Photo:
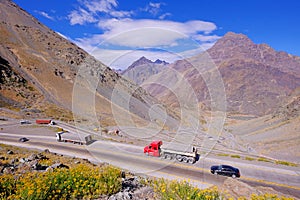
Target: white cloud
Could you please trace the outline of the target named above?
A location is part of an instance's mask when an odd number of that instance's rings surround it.
[[[164,20],[166,17],[171,16],[173,15],[170,13],[165,13],[159,16],[160,21],[161,20]]]
[[[98,23],[99,28],[110,31],[110,32],[115,33],[119,33],[123,32],[127,30],[131,30],[139,28],[158,28],[167,29],[179,32],[183,34],[194,34],[198,32],[202,32],[209,33],[216,29],[216,25],[214,23],[197,20],[190,21],[184,22],[179,22],[164,20],[160,20],[142,19],[136,20],[128,18],[124,18],[126,19],[115,19],[103,20]]]
[[[37,13],[47,18],[47,19],[54,20],[54,18],[47,13],[43,11],[34,11]]]
[[[85,0],[83,3],[88,10],[93,13],[102,12],[107,13],[113,10],[118,6],[118,2],[115,0],[109,0],[91,1]]]
[[[215,41],[221,38],[219,37],[221,36],[213,35],[204,35],[198,34],[200,35],[197,35],[193,38],[196,40],[203,42],[210,42]]]
[[[216,29],[216,25],[210,22],[200,21],[177,22],[164,20],[155,20],[145,19],[135,20],[127,18],[123,19],[113,19],[103,20],[98,23],[99,28],[105,31],[101,36],[103,40],[111,38],[109,41],[110,43],[115,44],[133,47],[148,47],[160,45],[170,45],[177,40],[181,38],[191,37],[197,39],[198,37],[204,40],[207,36],[203,35],[211,32]],[[212,38],[208,37],[207,40],[212,40]],[[203,33],[200,35],[198,34]]]
[[[141,28],[125,31],[124,32],[125,28],[122,33],[115,30],[109,33],[107,33],[103,35],[105,39],[104,43],[109,44],[115,45],[124,46],[135,48],[147,48],[161,46],[168,46],[173,45],[173,47],[177,39],[187,37],[180,33],[160,28],[154,28],[144,27],[146,28]]]
[[[146,11],[147,11],[153,15],[156,16],[161,12],[161,8],[160,8],[162,4],[163,3],[154,3],[150,2],[149,5],[148,7],[147,5]]]
[[[160,8],[162,4],[163,3],[156,3],[150,2],[149,5],[154,8]]]
[[[68,17],[70,20],[70,24],[73,25],[78,24],[82,25],[86,23],[90,23],[95,22],[97,21],[95,17],[89,12],[84,9],[80,8],[78,9],[80,10],[75,10],[71,12],[68,16]]]
[[[131,11],[111,11],[110,14],[112,17],[120,18],[129,17],[134,13]]]
[[[102,14],[112,17],[120,18],[127,17],[131,16],[133,14],[132,11],[125,11],[117,10],[118,2],[115,0],[101,0],[99,1],[95,0],[87,1],[89,0],[79,1],[81,0],[77,1],[80,3],[82,7],[72,11],[71,12],[68,16],[68,17],[70,21],[71,25],[79,24],[82,25],[88,23],[94,23],[98,21]]]

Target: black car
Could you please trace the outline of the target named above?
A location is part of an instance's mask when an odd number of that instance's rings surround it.
[[[20,142],[24,142],[29,141],[29,139],[25,137],[23,137],[19,139]]]
[[[235,178],[236,177],[240,177],[240,173],[239,169],[228,165],[214,165],[216,166],[211,166],[211,172],[212,174],[228,176]]]

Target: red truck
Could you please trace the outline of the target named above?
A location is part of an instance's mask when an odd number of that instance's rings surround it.
[[[197,153],[197,149],[193,147],[192,150],[193,151],[182,151],[174,148],[174,149],[161,148],[162,144],[162,142],[161,140],[157,140],[152,142],[144,148],[144,153],[147,155],[157,157],[161,157],[165,159],[171,159],[169,160],[175,159],[179,161],[180,162],[184,162],[192,164],[196,162],[199,158],[199,154]]]
[[[48,119],[37,119],[36,122],[38,124],[48,124],[53,125],[56,123],[52,120]]]

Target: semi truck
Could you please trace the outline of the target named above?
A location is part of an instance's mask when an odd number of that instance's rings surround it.
[[[49,119],[36,119],[36,124],[44,124],[55,125],[55,122],[53,120]]]
[[[161,148],[162,144],[163,144],[161,140],[155,140],[157,141],[152,141],[150,144],[145,147],[144,148],[144,153],[149,156],[160,157],[164,158],[165,159],[171,159],[169,160],[175,159],[179,161],[180,162],[184,162],[192,164],[196,162],[199,158],[200,155],[197,153],[197,149],[194,147],[192,147],[192,151],[185,151],[179,150],[179,148],[176,149],[176,147],[171,149],[172,148]]]
[[[84,145],[88,145],[93,142],[91,135],[87,134],[80,134],[80,135],[75,133],[71,133],[68,131],[61,131],[56,133],[56,138],[58,142],[66,142],[76,144]]]

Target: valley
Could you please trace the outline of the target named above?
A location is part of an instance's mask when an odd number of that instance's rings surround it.
[[[115,69],[93,56],[70,39],[46,26],[11,0],[0,0],[0,143],[42,150],[48,149],[59,154],[87,158],[96,163],[108,163],[144,176],[177,180],[190,180],[193,185],[200,188],[207,188],[214,185],[221,187],[230,185],[232,194],[235,186],[250,190],[258,194],[267,192],[266,186],[272,191],[292,196],[296,199],[300,198],[299,174],[300,170],[300,57],[286,52],[276,50],[267,44],[254,42],[245,34],[228,32],[209,47],[196,54],[169,62],[158,58],[150,59],[143,55],[122,69]],[[162,141],[164,145],[182,146],[186,149],[196,148],[201,159],[193,165],[173,160],[148,157],[142,153],[143,148],[153,141]],[[233,179],[211,174],[210,166],[226,164],[238,167],[241,171],[241,179]],[[55,134],[65,131],[82,139],[83,135],[90,135],[93,141],[87,145],[58,142]],[[56,121],[56,125],[37,125],[35,119],[46,119]],[[133,42],[126,37],[131,31],[110,40],[125,39],[121,42]],[[147,40],[139,35],[136,39]],[[112,45],[116,50],[121,47]],[[149,27],[148,32],[154,31]]]

